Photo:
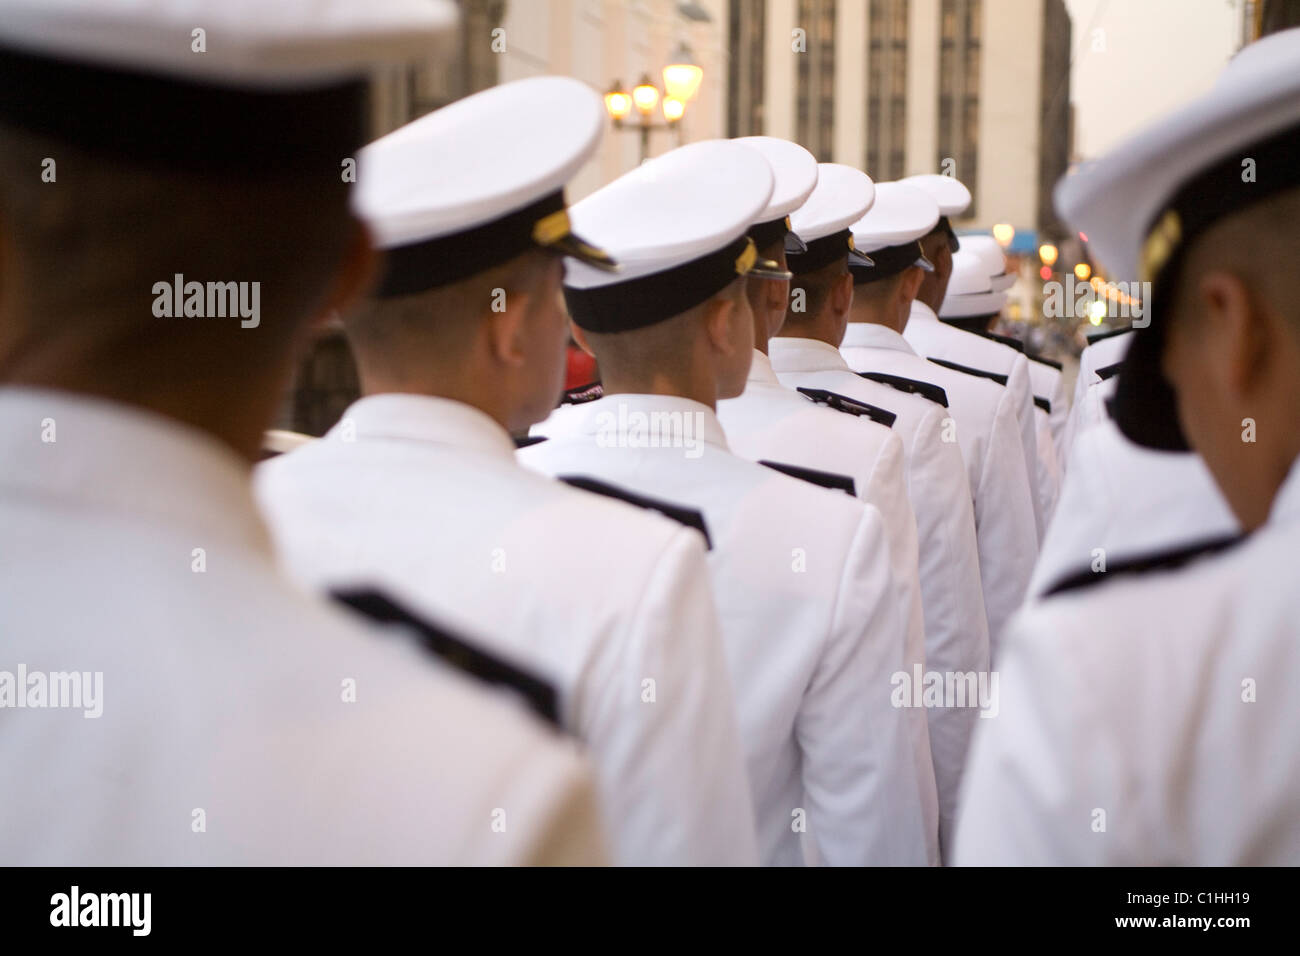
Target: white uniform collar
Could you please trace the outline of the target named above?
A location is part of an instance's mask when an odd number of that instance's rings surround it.
[[[772,368],[778,372],[791,372],[837,370],[851,371],[837,347],[816,339],[789,337],[775,337],[769,341],[769,354]]]
[[[346,429],[353,429],[357,440],[378,438],[405,440],[444,444],[513,460],[515,445],[508,432],[496,421],[480,410],[464,403],[441,397],[403,393],[387,393],[363,397],[351,405],[326,437],[333,440],[346,440]]]
[[[909,316],[909,323],[916,322],[939,322],[937,314],[926,304],[918,299],[913,299],[911,305]]]
[[[762,352],[755,349],[747,381],[748,384],[781,385],[773,369],[770,358]]]
[[[249,548],[271,556],[270,540],[251,493],[251,464],[215,437],[196,428],[139,407],[75,393],[27,387],[0,387],[0,496],[61,503],[68,507],[68,539],[75,538],[77,514],[92,511],[120,513],[124,518],[191,533],[195,541],[236,538]]]
[[[901,334],[886,326],[874,323],[849,322],[840,348],[872,348],[887,349],[915,355],[916,353]]]
[[[553,438],[580,436],[586,439],[608,434],[613,430],[631,430],[646,427],[630,416],[680,413],[697,440],[724,450],[728,450],[724,432],[716,414],[705,404],[679,396],[632,393],[615,393],[596,400],[558,410],[547,423],[550,428],[542,433]]]
[[[1300,521],[1300,457],[1293,462],[1287,477],[1281,486],[1271,508],[1268,523],[1287,524]]]

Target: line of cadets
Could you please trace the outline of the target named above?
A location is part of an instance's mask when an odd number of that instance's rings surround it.
[[[1011,281],[999,250],[952,233],[970,194],[953,178],[924,176],[886,185],[770,138],[693,143],[646,163],[568,209],[563,188],[595,150],[606,121],[598,97],[577,81],[547,76],[499,86],[417,120],[364,149],[351,205],[383,254],[379,278],[356,304],[370,250],[358,231],[330,284],[300,261],[298,298],[342,311],[365,391],[329,434],[261,464],[249,489],[248,458],[309,310],[282,303],[251,338],[235,327],[160,325],[124,311],[102,330],[109,352],[150,366],[142,329],[199,346],[190,358],[209,374],[154,391],[149,376],[107,388],[83,363],[86,323],[23,306],[43,285],[6,283],[14,347],[0,402],[0,520],[29,549],[0,551],[0,618],[17,661],[102,671],[112,696],[95,722],[68,711],[23,710],[0,737],[14,780],[0,850],[15,863],[600,863],[653,864],[1248,861],[1294,860],[1295,761],[1286,759],[1287,687],[1296,671],[1287,566],[1296,483],[1269,463],[1293,460],[1293,332],[1240,290],[1242,280],[1199,260],[1216,293],[1195,303],[1213,322],[1192,323],[1171,292],[1188,252],[1269,199],[1294,201],[1297,32],[1249,46],[1209,95],[1058,188],[1058,203],[1120,274],[1152,277],[1170,318],[1086,349],[1076,403],[1065,421],[1059,372],[988,331]],[[109,152],[122,176],[157,169],[159,147],[175,176],[155,189],[179,202],[218,168],[263,195],[296,202],[295,181],[267,174],[266,156],[306,174],[356,141],[370,69],[417,55],[453,21],[447,5],[380,0],[323,19],[291,0],[269,22],[242,2],[208,5],[215,46],[191,56],[188,6],[160,0],[118,8],[3,0],[0,55],[34,99],[1,103],[3,124],[64,157]],[[997,720],[945,698],[912,708],[898,681],[1004,669]],[[51,191],[7,220],[5,270],[38,269],[28,247],[66,216],[94,223],[106,193],[43,216]],[[1099,574],[1080,552],[1186,545],[1189,525],[1253,533]],[[569,331],[599,360],[601,390],[555,410]],[[1269,460],[1246,456],[1208,424],[1220,409],[1259,417]],[[242,147],[217,154],[195,115],[228,115]],[[325,229],[346,220],[321,201],[302,212]],[[144,233],[130,233],[116,252],[156,256]],[[1237,150],[1272,175],[1238,182]],[[1133,476],[1125,494],[1089,496],[1117,474]],[[203,255],[182,246],[176,264],[201,275]],[[1154,458],[1187,448],[1180,417],[1205,454]],[[1072,463],[1057,504],[1060,440]],[[1010,617],[1026,594],[1062,593]],[[90,114],[112,120],[107,139],[82,122]],[[161,121],[176,133],[160,148],[148,134]],[[239,354],[245,389],[223,384]],[[1155,614],[1180,618],[1178,628],[1147,628]],[[85,607],[105,633],[87,643]],[[1258,229],[1218,253],[1261,242]],[[1242,347],[1243,328],[1268,347]]]
[[[385,271],[371,300],[344,318],[366,392],[324,439],[261,465],[255,485],[278,548],[295,577],[319,591],[375,582],[417,615],[459,627],[477,647],[550,686],[554,722],[581,741],[595,770],[614,861],[622,863],[940,864],[952,842],[963,764],[979,711],[976,699],[900,706],[900,680],[987,673],[999,633],[1024,596],[1059,475],[1046,408],[1057,378],[1031,381],[1026,354],[983,328],[1000,313],[1010,280],[1000,248],[963,249],[949,222],[971,202],[961,182],[937,175],[878,185],[859,169],[817,162],[802,146],[767,137],[690,144],[653,159],[568,208],[562,188],[597,148],[604,121],[599,97],[573,79],[543,77],[497,86],[410,123],[362,151],[355,206],[386,251]],[[500,354],[491,402],[466,399],[451,368],[468,342],[487,335]],[[570,319],[573,336],[597,359],[602,382],[550,411]],[[420,371],[405,357],[430,352],[430,342],[445,354]],[[529,152],[494,163],[522,138]]]

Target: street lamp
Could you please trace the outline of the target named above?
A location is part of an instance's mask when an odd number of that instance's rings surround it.
[[[650,136],[651,130],[677,128],[686,110],[687,102],[698,91],[703,70],[689,61],[689,50],[682,57],[675,57],[675,62],[664,68],[665,94],[656,86],[648,73],[643,75],[639,83],[628,93],[616,79],[604,96],[606,108],[616,129],[635,129],[640,135],[640,153],[642,163],[649,157]],[[623,123],[631,114],[634,107],[640,120],[634,125]],[[662,109],[663,123],[656,123],[652,118],[657,106]],[[678,52],[686,50],[683,45]]]
[[[669,64],[662,69],[664,88],[668,96],[676,98],[684,103],[694,98],[702,81],[703,69],[695,63],[692,55],[685,43],[680,43],[674,52]]]
[[[644,74],[641,81],[633,90],[631,95],[634,104],[643,117],[648,117],[653,111],[659,100],[660,92],[651,80],[648,74]]]
[[[620,82],[616,80],[604,97],[606,108],[616,125],[620,123],[629,113],[633,105],[631,96],[622,90]]]

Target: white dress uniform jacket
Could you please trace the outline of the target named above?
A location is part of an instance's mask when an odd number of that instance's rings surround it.
[[[916,774],[907,711],[890,705],[891,679],[904,666],[906,613],[891,601],[890,567],[882,520],[876,509],[839,492],[817,487],[731,454],[713,410],[686,397],[620,394],[557,410],[539,430],[550,439],[520,450],[519,459],[552,475],[586,474],[701,510],[711,535],[710,574],[727,649],[759,824],[759,843],[764,864],[797,864],[803,860],[799,830],[805,821],[821,861],[832,864],[935,862],[935,836]],[[634,421],[645,421],[677,421],[680,431],[656,430],[657,448]],[[661,691],[659,706],[675,706]]]
[[[1067,424],[1067,445],[1072,448],[1078,436],[1091,430],[1110,419],[1107,403],[1114,395],[1118,382],[1116,376],[1103,381],[1096,381],[1084,391],[1078,404],[1072,408],[1070,418]]]
[[[897,414],[893,429],[903,442],[909,491],[917,523],[922,597],[926,636],[926,671],[942,673],[979,673],[987,668],[989,653],[988,625],[983,599],[971,494],[962,457],[956,442],[943,440],[948,410],[932,401],[860,377],[850,369],[835,346],[813,339],[778,337],[768,342],[772,365],[783,384],[827,389],[886,409]],[[939,794],[941,837],[946,840],[954,818],[958,785],[976,712],[974,708],[930,708],[927,715]]]
[[[1108,419],[1082,433],[1075,443],[1056,513],[1047,533],[1031,585],[1031,595],[1040,596],[1067,576],[1101,566],[1098,559],[1120,562],[1169,551],[1240,532],[1239,525],[1199,455],[1157,451],[1139,446],[1125,439],[1115,424]]]
[[[1075,385],[1074,398],[1066,428],[1065,446],[1061,452],[1068,462],[1072,444],[1077,436],[1108,416],[1104,403],[1113,393],[1117,380],[1110,378],[1104,380],[1097,374],[1098,370],[1114,365],[1122,360],[1132,339],[1131,330],[1103,338],[1085,347],[1080,355],[1079,370]]]
[[[277,542],[294,574],[314,588],[373,579],[402,600],[448,620],[473,622],[487,649],[502,654],[552,682],[560,693],[562,722],[586,744],[598,775],[604,814],[617,862],[627,864],[754,864],[753,816],[727,674],[708,586],[702,537],[697,532],[650,512],[550,481],[517,465],[510,436],[483,412],[462,403],[426,396],[387,393],[356,401],[323,440],[260,465],[255,485]],[[654,681],[660,705],[643,701],[645,681]]]
[[[765,353],[755,351],[745,391],[739,398],[720,401],[716,412],[731,451],[753,461],[767,460],[807,467],[852,477],[857,497],[875,506],[884,522],[890,547],[895,606],[908,609],[908,661],[924,662],[924,624],[918,573],[918,550],[915,518],[907,492],[902,443],[888,426],[822,406],[779,382]]]
[[[1098,339],[1081,350],[1079,361],[1079,372],[1076,379],[1074,395],[1074,406],[1078,405],[1083,395],[1090,386],[1100,381],[1096,374],[1097,370],[1121,362],[1132,339],[1131,329]]]
[[[973,500],[981,581],[992,651],[996,651],[998,637],[1025,597],[1038,546],[1033,499],[1034,491],[1020,441],[1018,423],[1008,390],[994,383],[931,363],[916,354],[903,336],[892,329],[873,323],[849,322],[840,352],[854,372],[876,371],[932,383],[945,389],[949,404],[948,413],[956,423],[956,437],[964,459]]]
[[[904,330],[904,337],[917,354],[925,358],[939,358],[969,367],[1005,375],[1019,423],[1021,440],[1026,463],[1035,463],[1035,515],[1040,542],[1046,527],[1045,503],[1052,497],[1050,476],[1043,473],[1037,442],[1037,423],[1033,413],[1032,390],[1030,384],[1027,359],[1013,348],[943,323],[925,303],[913,299],[909,320]]]
[[[396,630],[373,631],[304,594],[279,572],[249,487],[248,464],[211,436],[139,409],[60,392],[10,387],[0,394],[0,633],[4,634],[0,674],[0,763],[5,769],[0,857],[10,864],[50,866],[500,864],[602,861],[590,777],[567,743],[447,667]],[[496,811],[505,812],[506,829],[493,826]]]
[[[1036,428],[1036,443],[1039,459],[1038,473],[1044,511],[1045,520],[1049,525],[1059,497],[1062,470],[1059,455],[1052,435],[1050,417],[1047,411],[1035,404],[1033,411]]]
[[[1065,428],[1070,408],[1067,398],[1062,371],[1054,365],[1033,356],[1026,354],[1032,394],[1047,400],[1050,406],[1050,412],[1044,412],[1048,417],[1051,437],[1058,464],[1063,456],[1063,445]]]
[[[1300,705],[1300,644],[1296,639],[1300,592],[1295,586],[1294,560],[1300,544],[1300,468],[1293,466],[1265,525],[1235,546],[1172,570],[1130,574],[1107,572],[1102,582],[1032,605],[1017,621],[1002,667],[1000,713],[980,724],[968,776],[957,848],[959,864],[1220,866],[1300,864],[1300,761],[1294,759],[1295,716]]]

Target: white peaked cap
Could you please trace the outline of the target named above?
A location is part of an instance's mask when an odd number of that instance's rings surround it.
[[[875,183],[875,200],[867,213],[850,226],[856,248],[867,253],[890,246],[898,245],[922,238],[930,232],[937,223],[940,215],[937,203],[929,193],[905,182]]]
[[[1152,282],[1150,295],[1143,295],[1145,328],[1136,330],[1122,367],[1110,409],[1114,420],[1127,439],[1148,448],[1185,451],[1189,446],[1178,419],[1176,396],[1162,373],[1162,356],[1168,321],[1162,314],[1166,287],[1196,239],[1222,219],[1300,186],[1300,27],[1275,33],[1245,47],[1232,59],[1211,91],[1123,142],[1110,153],[1061,180],[1054,191],[1057,209],[1074,230],[1086,233],[1092,254],[1116,280]]]
[[[1007,260],[1002,247],[993,236],[983,235],[966,235],[961,237],[961,252],[969,251],[975,253],[983,262],[989,274],[993,291],[1004,291],[1014,284],[1016,278],[1015,274],[1007,271]]]
[[[925,190],[938,204],[940,215],[945,217],[958,216],[968,208],[972,198],[969,189],[956,178],[939,174],[919,174],[900,180],[905,184]]]
[[[371,143],[360,152],[353,209],[366,221],[382,249],[450,235],[490,222],[563,188],[597,149],[607,121],[601,97],[580,81],[566,77],[544,76],[515,81],[486,89],[426,115]]]
[[[968,249],[964,243],[962,248],[953,254],[953,266],[947,289],[949,295],[963,295],[975,293],[984,293],[992,291],[990,266],[988,260],[973,250]]]
[[[939,311],[940,318],[959,318],[1000,312],[1007,300],[1006,291],[993,291],[988,260],[964,245],[953,256],[953,267],[946,294]]]
[[[375,66],[429,56],[432,43],[452,30],[458,19],[457,6],[448,0],[0,0],[0,46],[41,56],[222,85],[290,87],[308,85],[366,73]]]
[[[815,187],[802,206],[793,211],[790,217],[794,232],[807,243],[841,232],[863,216],[872,206],[875,199],[875,186],[868,174],[847,165],[823,162],[818,168],[818,179]]]
[[[739,239],[767,206],[774,183],[769,161],[753,149],[733,141],[713,140],[682,146],[646,162],[570,207],[570,216],[575,229],[615,257],[623,268],[616,274],[599,271],[579,262],[569,261],[564,285],[578,289],[617,284],[672,268],[718,250]]]
[[[1300,123],[1300,27],[1271,34],[1243,48],[1227,65],[1215,86],[1203,96],[1138,133],[1095,162],[1080,167],[1057,184],[1054,195],[1058,211],[1073,228],[1087,235],[1091,253],[1119,280],[1143,279],[1142,251],[1149,232],[1178,189],[1202,171],[1222,161],[1230,160],[1240,186],[1242,162],[1250,155],[1240,150]],[[1245,198],[1266,193],[1252,182],[1242,193]],[[1260,184],[1277,171],[1261,168],[1258,172]]]
[[[774,137],[763,136],[739,137],[733,141],[758,150],[767,159],[772,168],[774,183],[772,194],[766,206],[758,216],[755,222],[767,222],[787,216],[804,204],[818,183],[819,169],[817,161],[813,154],[798,144]]]
[[[670,318],[705,302],[751,271],[757,262],[755,244],[746,232],[769,203],[773,187],[772,167],[759,151],[733,141],[716,140],[689,144],[652,159],[577,203],[571,210],[574,227],[612,254],[623,268],[615,275],[570,259],[564,282],[566,304],[574,323],[592,332],[627,332]]]

